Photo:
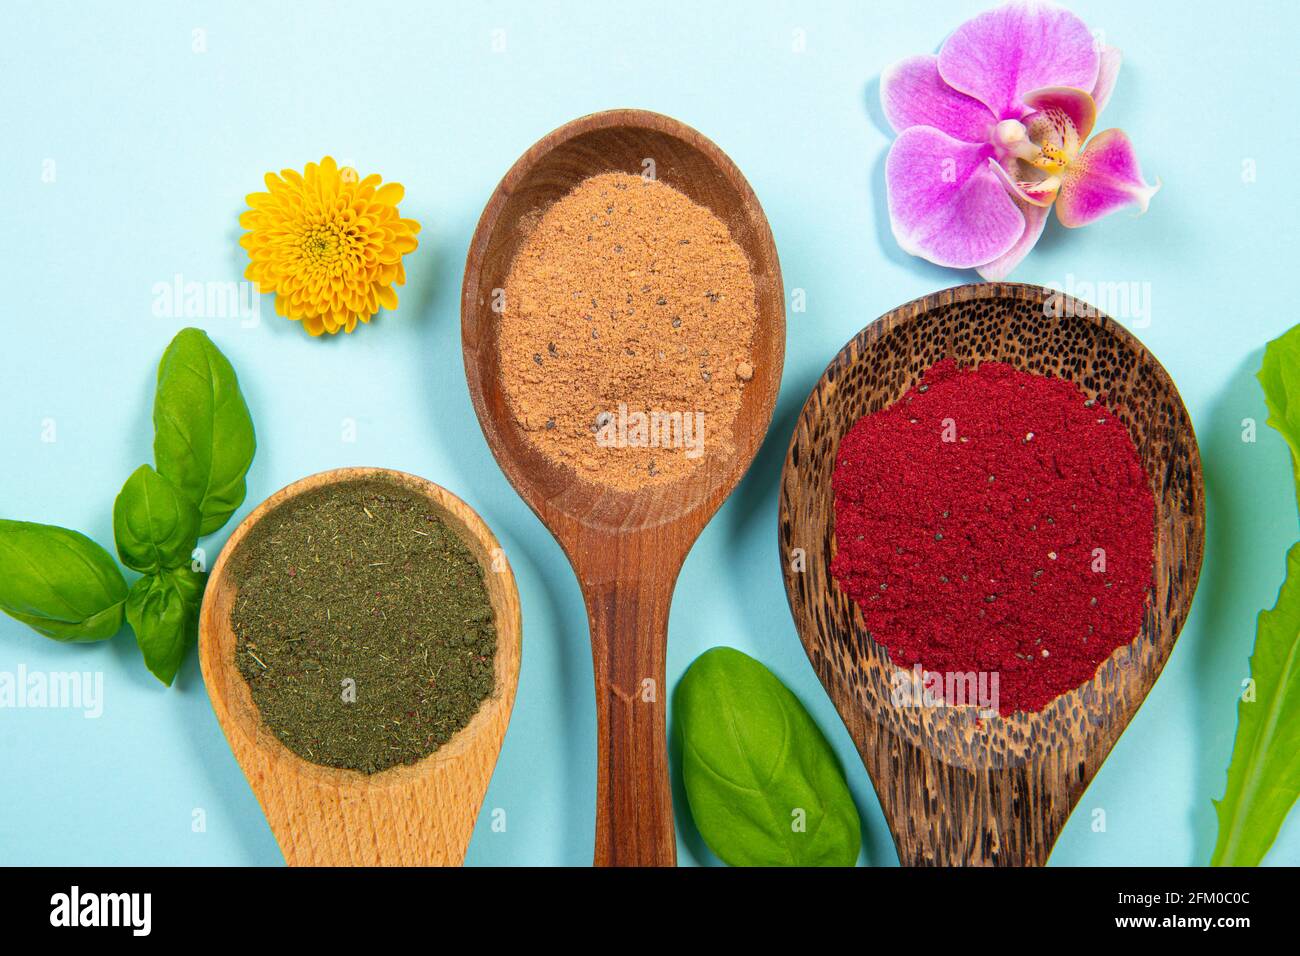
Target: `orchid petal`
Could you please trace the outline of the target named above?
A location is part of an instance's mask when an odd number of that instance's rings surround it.
[[[1096,110],[1099,114],[1108,101],[1115,85],[1122,61],[1121,51],[1117,48],[1109,46],[1103,46],[1100,52],[1098,77],[1091,94],[1096,106]]]
[[[1021,118],[1026,112],[1021,97],[1028,91],[1060,86],[1092,91],[1098,79],[1099,57],[1093,37],[1084,22],[1069,10],[1035,0],[1018,0],[982,14],[962,24],[944,44],[938,56],[938,71],[950,86],[985,103],[998,119]]]
[[[936,55],[918,55],[898,62],[887,68],[881,75],[881,99],[884,112],[893,129],[899,133],[913,126],[928,126],[946,133],[961,141],[972,143],[987,143],[995,119],[983,103],[948,86],[939,75]]]
[[[1058,218],[1064,226],[1072,228],[1088,224],[1120,208],[1136,203],[1144,213],[1151,197],[1160,187],[1159,181],[1153,186],[1148,186],[1143,178],[1135,153],[1127,136],[1120,129],[1109,129],[1099,134],[1090,141],[1083,152],[1066,170],[1056,206]]]
[[[892,145],[886,163],[886,181],[890,219],[895,238],[906,251],[940,265],[967,269],[994,260],[1008,251],[1023,232],[1024,217],[987,161],[993,152],[992,146],[964,143],[937,129],[921,126],[904,130]]]
[[[1031,139],[1038,141],[1038,123],[1049,123],[1056,142],[1070,155],[1074,155],[1093,130],[1097,113],[1095,102],[1090,94],[1080,89],[1065,87],[1049,87],[1026,93],[1023,98],[1024,105],[1036,112],[1024,120]]]
[[[1008,252],[996,259],[978,267],[979,275],[987,281],[1000,281],[1010,274],[1037,242],[1040,237],[1049,213],[1049,207],[1020,201],[1017,204],[1025,218],[1025,225],[1020,237]]]
[[[1014,176],[994,159],[990,158],[988,163],[1008,191],[1016,198],[1027,204],[1044,207],[1050,206],[1054,200],[1061,181],[1058,176],[1048,176],[1036,181],[1022,180]]]

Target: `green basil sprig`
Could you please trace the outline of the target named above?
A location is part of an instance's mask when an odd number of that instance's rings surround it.
[[[0,610],[58,641],[89,641],[109,638],[120,630],[124,617],[134,631],[147,668],[169,686],[194,641],[206,574],[190,566],[198,539],[221,528],[245,499],[247,474],[257,447],[252,422],[232,366],[202,330],[190,328],[178,333],[160,361],[154,411],[156,468],[143,464],[127,480],[114,503],[113,526],[119,557],[127,567],[145,574],[129,588],[110,554],[78,532],[51,526],[0,520]]]
[[[87,642],[108,639],[120,631],[127,594],[126,582],[110,554],[82,533],[56,526],[0,519],[0,610],[56,641]]]
[[[738,650],[717,647],[699,656],[678,684],[674,699],[675,722],[681,743],[683,779],[691,813],[704,840],[719,858],[732,866],[853,866],[861,848],[860,818],[833,750],[803,705],[764,665]]]

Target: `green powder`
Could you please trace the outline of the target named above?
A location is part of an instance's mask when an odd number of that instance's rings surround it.
[[[437,749],[468,723],[494,686],[495,625],[480,563],[423,496],[393,481],[366,479],[327,486],[289,500],[263,518],[230,559],[238,594],[231,618],[237,641],[237,661],[264,723],[295,753],[314,763],[372,773],[400,764],[413,763]]]

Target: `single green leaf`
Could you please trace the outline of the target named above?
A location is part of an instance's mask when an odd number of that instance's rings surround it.
[[[1237,729],[1224,799],[1216,802],[1219,830],[1211,865],[1258,865],[1272,844],[1300,792],[1300,542],[1288,552],[1286,576],[1273,609],[1260,612],[1250,667],[1253,692],[1239,701]]]
[[[1215,802],[1218,819],[1218,834],[1211,865],[1257,865],[1268,851],[1300,793],[1300,544],[1295,544],[1287,555],[1287,572],[1274,607],[1259,614],[1254,648],[1250,659],[1251,689],[1239,702],[1237,731],[1223,799]],[[1267,423],[1282,435],[1290,449],[1298,501],[1300,497],[1300,325],[1267,344],[1258,376],[1269,413]]]
[[[221,528],[245,499],[246,489],[245,477],[255,455],[256,441],[251,417],[231,364],[202,330],[187,328],[177,334],[160,361],[154,409],[155,438],[154,447],[156,469],[196,505],[201,513],[199,535],[207,535]]]
[[[85,642],[109,639],[121,629],[127,584],[110,554],[86,536],[61,527],[0,519],[0,610],[49,637],[61,641]]]
[[[683,779],[692,815],[704,840],[719,858],[732,866],[853,866],[861,846],[860,819],[835,754],[812,718],[795,696],[763,664],[734,649],[717,647],[699,656],[678,684],[673,707],[682,751]]]
[[[1287,442],[1290,449],[1298,500],[1300,500],[1300,324],[1267,344],[1258,378],[1262,385],[1269,414],[1266,423],[1278,431]]]
[[[163,683],[170,686],[189,648],[196,640],[198,614],[207,575],[193,571],[188,567],[180,567],[146,575],[134,583],[126,602],[126,616],[133,629],[147,667]]]
[[[132,569],[147,573],[188,564],[199,535],[200,517],[198,507],[177,489],[175,485],[148,465],[142,465],[129,477],[115,501],[113,523],[118,554],[124,564]]]

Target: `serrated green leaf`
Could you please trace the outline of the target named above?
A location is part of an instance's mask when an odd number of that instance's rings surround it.
[[[1269,415],[1265,422],[1278,431],[1286,441],[1290,449],[1298,501],[1300,501],[1300,326],[1296,326],[1280,337],[1267,344],[1260,370],[1256,376],[1262,386]]]
[[[187,566],[145,575],[132,586],[126,602],[126,616],[133,629],[147,667],[163,684],[171,685],[189,648],[196,640],[198,615],[207,574],[194,572]]]
[[[705,842],[725,862],[734,866],[854,866],[861,846],[860,818],[832,748],[799,700],[764,665],[737,650],[718,647],[700,655],[680,681],[674,699],[675,724],[682,743],[682,773],[691,813]]]
[[[109,639],[121,629],[127,584],[109,552],[81,533],[56,526],[0,519],[0,610],[45,635],[59,641],[86,642]]]
[[[1238,725],[1223,799],[1216,802],[1218,833],[1212,865],[1257,865],[1269,850],[1300,792],[1300,543],[1289,550],[1286,575],[1274,607],[1259,614],[1255,644],[1250,661],[1251,692],[1238,703]],[[1258,376],[1269,413],[1267,423],[1282,435],[1290,449],[1298,502],[1300,498],[1300,325],[1268,344]]]
[[[1259,614],[1256,640],[1250,663],[1253,692],[1238,703],[1238,725],[1224,799],[1215,803],[1220,829],[1211,865],[1258,865],[1272,844],[1300,791],[1300,543],[1287,554],[1287,573],[1274,608]]]
[[[113,523],[118,554],[124,564],[132,569],[147,573],[187,564],[197,542],[200,524],[200,514],[197,506],[178,490],[174,484],[147,465],[142,465],[129,477],[115,501]]]
[[[199,508],[201,517],[199,535],[207,535],[221,528],[244,500],[246,493],[245,477],[257,449],[254,428],[233,367],[203,331],[189,327],[178,333],[160,360],[154,410],[156,468]]]

